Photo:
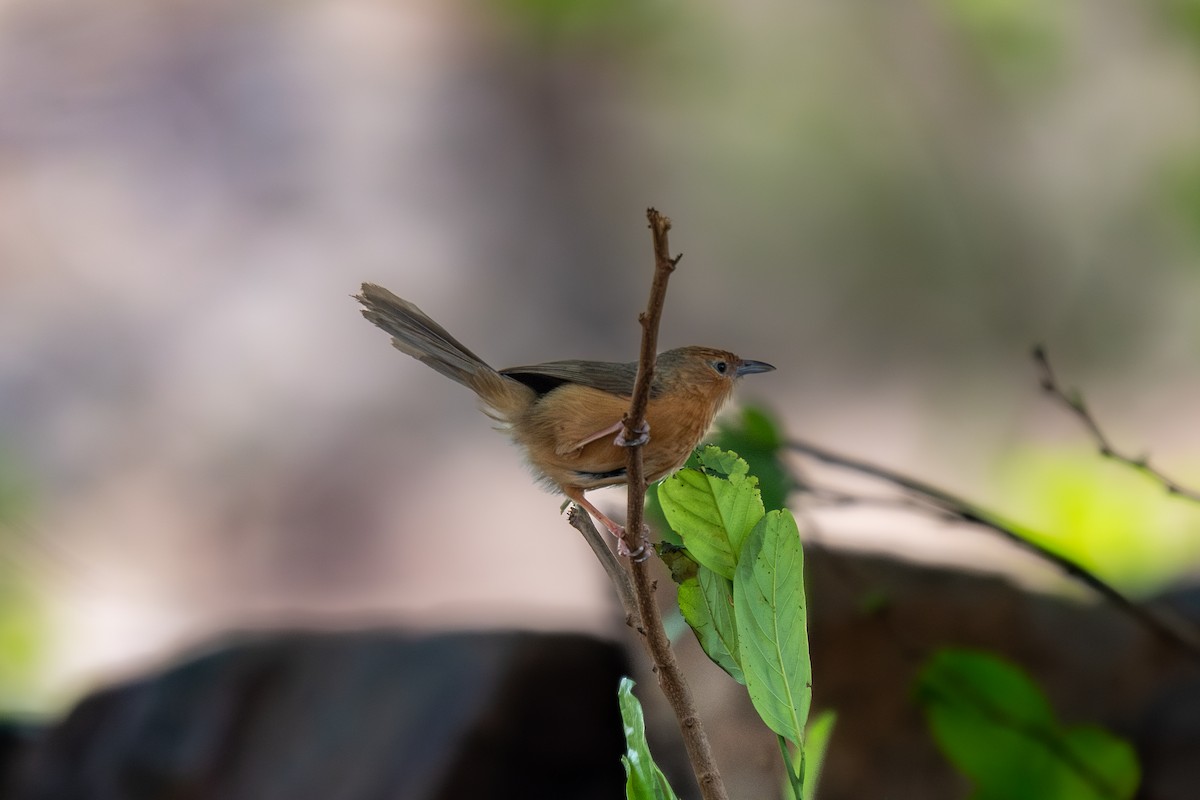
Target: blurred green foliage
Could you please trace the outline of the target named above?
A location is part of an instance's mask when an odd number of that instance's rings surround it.
[[[28,713],[40,710],[37,688],[37,678],[44,663],[47,628],[42,609],[36,599],[34,588],[28,581],[16,580],[9,576],[0,576],[0,712]]]
[[[945,756],[976,785],[973,797],[982,800],[1119,800],[1133,797],[1140,779],[1140,770],[1133,748],[1126,742],[1095,726],[1062,726],[1044,695],[1019,667],[988,653],[946,648],[934,654],[921,671],[916,682],[917,700],[925,711],[932,735]]]
[[[939,0],[944,19],[961,36],[969,51],[978,58],[986,71],[1002,84],[1012,88],[1030,88],[1044,84],[1054,73],[1061,60],[1064,36],[1061,21],[1057,18],[1066,6],[1060,2],[1041,0]]]
[[[802,800],[816,800],[819,783],[826,754],[837,720],[837,713],[832,710],[826,710],[812,718],[805,735],[805,770],[803,784]],[[790,783],[785,781],[783,796],[798,799],[792,791]]]
[[[1200,0],[1161,0],[1158,4],[1162,11],[1165,22],[1168,28],[1188,41],[1194,49],[1200,52]]]
[[[1079,563],[1109,582],[1133,594],[1148,594],[1190,571],[1200,559],[1200,505],[1168,495],[1161,486],[1121,464],[1102,458],[1095,450],[1069,451],[1030,446],[1014,450],[1002,463],[1000,482],[1006,515],[1029,523],[1021,532],[1034,541]]]
[[[718,424],[714,443],[720,448],[735,452],[749,464],[749,473],[757,477],[764,507],[769,509],[786,507],[788,495],[797,485],[783,458],[784,439],[776,419],[767,411],[762,408],[748,405],[742,409],[738,415],[723,418]]]
[[[44,663],[48,628],[33,579],[17,554],[21,533],[19,522],[29,512],[31,493],[21,479],[19,470],[0,453],[0,550],[7,556],[0,559],[0,711],[21,713],[39,711],[38,678]]]
[[[1191,246],[1200,249],[1200,143],[1195,152],[1170,160],[1164,168],[1161,181],[1164,186],[1164,203],[1183,231]],[[1189,262],[1191,268],[1196,269],[1196,262]],[[1200,16],[1200,1],[1195,5]],[[1198,45],[1200,45],[1200,31],[1198,31]]]
[[[649,37],[664,30],[668,20],[666,4],[640,2],[636,0],[496,0],[497,7],[533,43],[543,48],[562,46],[581,47],[593,42],[626,47],[647,41]]]

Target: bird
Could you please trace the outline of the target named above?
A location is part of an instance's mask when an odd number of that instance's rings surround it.
[[[518,445],[539,483],[582,507],[617,538],[620,552],[628,556],[623,527],[604,514],[585,495],[586,490],[626,484],[627,446],[642,444],[646,481],[652,484],[679,470],[702,439],[742,376],[775,370],[770,363],[742,358],[723,349],[690,345],[658,353],[643,427],[633,441],[625,440],[622,421],[629,407],[639,363],[563,360],[496,370],[462,344],[416,305],[373,283],[363,283],[357,299],[364,317],[392,337],[392,346],[471,390],[480,398],[484,412]]]

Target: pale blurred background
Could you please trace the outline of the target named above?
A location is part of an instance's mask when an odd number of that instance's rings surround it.
[[[1200,513],[1119,467],[1098,461],[1083,430],[1038,393],[1028,348],[1044,341],[1068,382],[1081,386],[1115,439],[1186,481],[1200,476],[1200,1],[994,0],[679,2],[508,0],[285,2],[265,0],[3,0],[0,10],[0,697],[7,711],[56,711],[99,683],[146,668],[227,630],[284,626],[518,627],[613,634],[617,627],[607,584],[589,553],[464,390],[395,351],[348,297],[367,279],[413,300],[496,366],[568,357],[633,359],[651,264],[643,209],[654,204],[675,220],[672,245],[685,256],[671,286],[661,343],[718,345],[779,366],[743,388],[775,411],[790,432],[924,478],[1062,536],[1116,583],[1141,593],[1193,576],[1200,561]],[[958,534],[929,540],[914,521],[831,514],[823,538],[924,557],[972,559]],[[599,495],[605,507],[619,508],[620,491]]]

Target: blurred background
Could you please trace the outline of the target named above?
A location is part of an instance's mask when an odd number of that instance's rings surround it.
[[[562,358],[633,359],[652,261],[643,210],[653,204],[673,219],[672,246],[685,255],[672,283],[660,343],[718,345],[779,367],[743,385],[794,434],[937,483],[1044,531],[1122,588],[1142,596],[1194,578],[1200,561],[1200,513],[1117,465],[1101,461],[1082,428],[1038,392],[1029,347],[1043,341],[1066,381],[1081,388],[1114,440],[1193,484],[1200,481],[1200,1],[988,0],[690,2],[615,0],[345,0],[335,3],[264,0],[2,0],[0,15],[0,701],[7,712],[58,714],[91,688],[151,667],[230,630],[381,625],[424,631],[490,627],[621,635],[608,586],[594,559],[463,389],[398,353],[359,315],[350,295],[367,279],[411,299],[497,367]],[[1049,591],[1061,579],[989,541],[921,521],[831,511],[818,533],[823,543],[995,571]],[[623,492],[597,493],[601,507],[619,509]]]

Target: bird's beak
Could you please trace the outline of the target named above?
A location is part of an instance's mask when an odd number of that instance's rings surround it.
[[[775,370],[774,366],[765,362],[750,360],[743,360],[736,369],[736,375],[739,377],[749,374],[769,372]]]

